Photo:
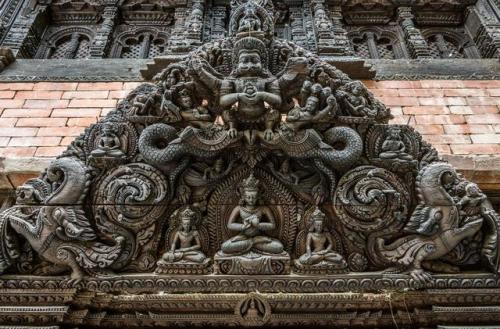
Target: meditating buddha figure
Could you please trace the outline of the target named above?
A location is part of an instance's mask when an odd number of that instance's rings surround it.
[[[297,261],[303,265],[314,265],[322,262],[332,264],[339,265],[345,262],[342,256],[336,252],[332,250],[334,246],[332,236],[324,224],[325,218],[325,214],[317,208],[312,215],[310,227],[306,240],[306,253],[301,256]]]
[[[281,254],[284,250],[283,244],[278,240],[267,236],[264,234],[276,228],[274,216],[270,208],[262,205],[258,205],[259,193],[259,182],[252,174],[242,183],[242,197],[239,205],[234,208],[230,215],[227,226],[231,230],[239,233],[223,243],[221,249],[224,255],[241,255],[251,251],[264,254]]]
[[[120,133],[120,128],[111,122],[106,122],[101,125],[100,129],[99,140],[97,148],[90,153],[94,157],[105,157],[103,156],[112,157],[120,157],[124,156],[124,152],[121,149],[121,142],[118,136]]]
[[[405,161],[412,161],[413,157],[410,154],[406,153],[406,148],[404,143],[401,137],[401,130],[397,128],[391,128],[388,133],[388,135],[382,144],[381,151],[382,151],[379,156],[382,159],[397,159]]]
[[[184,261],[184,262],[199,263],[203,263],[206,258],[205,254],[201,251],[201,244],[198,232],[194,227],[194,224],[196,213],[188,207],[180,213],[180,223],[178,228],[173,237],[170,250],[164,254],[158,264],[162,265]]]

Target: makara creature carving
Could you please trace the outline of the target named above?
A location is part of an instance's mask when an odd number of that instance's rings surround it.
[[[69,275],[74,282],[90,277],[113,275],[117,273],[149,273],[160,276],[265,274],[330,275],[353,272],[399,273],[418,283],[431,282],[433,273],[456,273],[474,268],[498,273],[500,269],[500,218],[479,188],[459,175],[409,126],[388,124],[391,114],[367,89],[315,55],[291,43],[274,37],[272,3],[265,1],[234,1],[228,37],[202,45],[182,61],[170,64],[151,82],[139,86],[100,122],[86,130],[39,178],[27,181],[17,192],[17,204],[0,214],[0,274]],[[260,319],[268,313],[261,300],[254,298],[241,305],[246,317]],[[317,9],[318,28],[327,29],[329,25],[325,13]]]

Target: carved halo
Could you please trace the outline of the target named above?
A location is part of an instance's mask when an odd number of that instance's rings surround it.
[[[121,143],[120,149],[127,158],[123,160],[130,160],[135,154],[137,150],[138,135],[133,125],[129,122],[118,120],[109,120],[100,122],[94,125],[90,128],[90,132],[86,135],[85,140],[85,151],[88,157],[91,153],[91,152],[99,147],[99,143],[102,125],[110,125],[113,129],[119,139]]]
[[[413,165],[411,162],[404,165],[400,162],[395,164],[395,161],[380,159],[379,156],[382,151],[382,146],[389,133],[390,129],[398,129],[400,132],[401,141],[405,144],[405,152],[410,155],[411,155],[414,160],[418,159],[420,148],[421,150],[421,136],[415,132],[412,127],[404,125],[391,125],[389,129],[386,125],[381,125],[377,124],[369,128],[365,140],[365,151],[368,158],[372,164],[391,170],[398,171],[406,171],[411,170]]]
[[[268,301],[263,298],[264,297],[257,293],[249,293],[246,297],[240,300],[236,305],[235,310],[235,314],[239,319],[241,325],[246,326],[261,326],[265,324],[269,319],[271,315],[271,306]]]

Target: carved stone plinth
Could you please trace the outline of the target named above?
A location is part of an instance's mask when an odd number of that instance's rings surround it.
[[[258,275],[273,275],[290,274],[290,256],[285,252],[279,255],[263,255],[251,251],[245,254],[236,256],[227,256],[220,252],[215,255],[214,260],[214,269],[216,274],[227,274]]]
[[[317,264],[311,265],[305,265],[301,263],[296,259],[294,262],[294,272],[298,274],[310,274],[314,275],[325,274],[323,275],[345,273],[348,271],[347,267],[347,263],[344,261],[338,264],[335,264],[323,261]]]
[[[160,274],[210,274],[212,271],[211,260],[207,258],[203,263],[197,263],[181,261],[180,262],[172,263],[158,262],[157,268],[155,269],[155,273]]]

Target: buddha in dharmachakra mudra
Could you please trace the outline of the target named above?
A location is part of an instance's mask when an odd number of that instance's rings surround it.
[[[226,255],[241,255],[252,251],[259,254],[269,254],[273,255],[282,254],[284,250],[283,244],[277,239],[267,236],[265,232],[270,232],[276,228],[275,220],[272,211],[268,206],[262,205],[258,205],[259,193],[259,181],[252,175],[243,181],[241,192],[242,194],[240,204],[234,208],[230,215],[227,226],[229,230],[237,232],[237,235],[224,242],[221,247],[221,254]]]

